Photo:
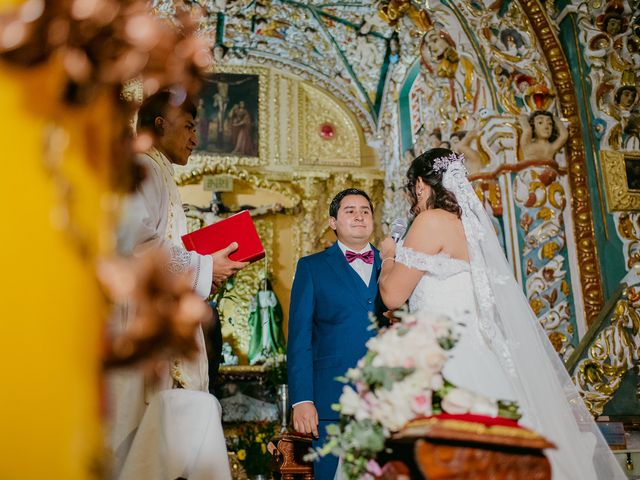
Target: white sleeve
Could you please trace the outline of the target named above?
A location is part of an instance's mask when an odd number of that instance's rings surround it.
[[[145,156],[137,158],[146,169],[146,177],[136,191],[124,199],[121,220],[118,231],[118,250],[121,254],[128,255],[135,253],[143,253],[147,248],[160,247],[166,248],[170,255],[169,270],[173,272],[180,272],[190,269],[194,272],[193,288],[196,294],[205,300],[210,294],[213,275],[213,258],[208,255],[200,255],[173,244],[166,239],[166,233],[168,218],[169,198],[158,166]]]
[[[119,252],[128,255],[146,248],[162,246],[168,247],[165,237],[168,219],[168,194],[164,185],[161,174],[154,162],[144,157],[138,157],[138,161],[145,167],[146,175],[144,180],[135,192],[124,198],[117,239]]]
[[[211,292],[213,275],[213,258],[209,255],[200,255],[194,252],[190,252],[190,265],[191,265],[195,273],[193,289],[197,295],[204,299],[208,298]]]

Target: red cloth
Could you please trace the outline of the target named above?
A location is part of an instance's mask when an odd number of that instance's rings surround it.
[[[492,426],[497,425],[525,429],[518,424],[516,420],[502,417],[491,417],[482,415],[470,414],[451,414],[444,413],[431,417],[434,418],[444,420],[455,420],[464,421],[482,424],[486,426]]]

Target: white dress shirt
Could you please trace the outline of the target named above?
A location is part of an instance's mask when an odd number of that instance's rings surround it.
[[[367,286],[369,286],[370,281],[373,268],[373,264],[368,264],[361,259],[357,258],[349,264],[356,272]],[[367,245],[362,249],[358,251],[353,251],[360,254],[373,250],[371,246],[368,242]],[[337,241],[339,247],[344,255],[346,255],[346,251],[350,249],[340,241]]]

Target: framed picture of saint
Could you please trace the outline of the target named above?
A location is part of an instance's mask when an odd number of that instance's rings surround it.
[[[207,75],[198,100],[198,123],[197,130],[199,142],[197,150],[218,156],[243,157],[258,157],[260,152],[260,120],[260,74],[215,72]]]

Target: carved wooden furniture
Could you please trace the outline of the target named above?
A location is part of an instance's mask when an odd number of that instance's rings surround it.
[[[513,480],[517,479],[536,480],[551,480],[551,467],[543,452],[546,448],[556,448],[553,444],[534,432],[520,427],[508,420],[465,415],[459,416],[446,415],[442,417],[414,421],[387,441],[387,446],[392,449],[391,453],[384,452],[379,455],[378,462],[382,467],[382,474],[376,480],[406,480],[415,479],[438,480]],[[291,480],[300,474],[304,480],[313,480],[313,464],[302,459],[311,446],[311,438],[301,435],[288,433],[273,438],[267,447],[272,456],[272,470],[284,480]]]
[[[281,475],[282,480],[292,480],[298,476],[305,480],[313,480],[313,467],[312,462],[307,462],[303,458],[309,451],[311,447],[311,437],[292,433],[286,433],[279,436],[274,437],[269,443],[267,447],[272,456],[272,463],[271,468],[274,473]]]
[[[494,480],[520,479],[535,480],[551,480],[551,467],[543,452],[545,448],[554,448],[554,445],[534,432],[516,426],[500,425],[488,425],[456,419],[436,419],[432,418],[413,422],[387,442],[394,452],[388,460],[403,461],[411,472],[411,478],[424,478],[430,480],[482,480],[490,478]]]

